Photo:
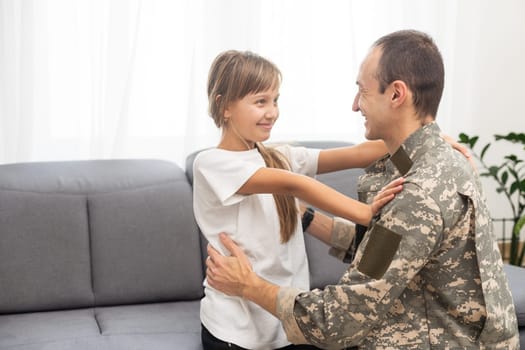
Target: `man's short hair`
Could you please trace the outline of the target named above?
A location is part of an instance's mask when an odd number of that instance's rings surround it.
[[[413,104],[418,116],[422,119],[429,115],[435,118],[437,113],[444,86],[444,66],[442,56],[432,38],[427,34],[414,30],[400,30],[377,39],[373,46],[382,49],[382,54],[378,66],[377,77],[380,87],[380,92],[384,93],[388,85],[397,80],[401,80],[407,84],[413,95]]]

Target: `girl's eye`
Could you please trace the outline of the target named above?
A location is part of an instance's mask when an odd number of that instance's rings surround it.
[[[259,104],[264,104],[265,102],[265,100],[263,99],[259,99],[261,100],[257,100],[256,103]]]

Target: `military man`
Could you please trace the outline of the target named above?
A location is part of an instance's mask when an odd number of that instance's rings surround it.
[[[390,154],[369,168],[359,184],[361,199],[369,201],[374,194],[392,179],[401,176],[405,178],[404,188],[371,222],[354,260],[337,285],[329,286],[322,290],[304,291],[269,283],[252,272],[247,256],[223,233],[222,242],[233,254],[226,258],[209,246],[207,278],[211,286],[231,295],[241,296],[258,304],[280,319],[291,343],[310,343],[323,348],[339,349],[356,345],[364,349],[517,349],[519,345],[515,310],[478,177],[466,159],[444,142],[435,120],[444,84],[444,68],[441,54],[431,38],[424,33],[407,30],[386,35],[375,42],[361,66],[357,78],[358,91],[352,109],[361,112],[365,119],[365,136],[371,140],[384,140]],[[342,257],[353,241],[351,228],[335,221],[330,239],[332,246],[338,247]]]

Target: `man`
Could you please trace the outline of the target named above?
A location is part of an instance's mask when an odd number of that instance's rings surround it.
[[[435,119],[444,84],[444,69],[441,55],[430,37],[417,31],[400,31],[384,36],[375,42],[361,66],[357,81],[359,89],[352,108],[365,116],[366,138],[372,140],[384,140],[390,154],[369,168],[360,182],[360,194],[364,200],[370,200],[375,192],[391,180],[402,175],[405,179],[404,189],[373,219],[352,263],[337,285],[327,287],[323,290],[303,291],[271,284],[257,276],[251,269],[248,259],[226,235],[221,235],[223,244],[232,252],[232,257],[223,257],[209,246],[207,278],[210,285],[228,294],[241,296],[263,307],[281,320],[290,341],[294,343],[310,343],[322,348],[341,348],[357,345],[362,348],[417,349],[515,349],[519,347],[515,311],[478,178],[466,159],[443,141]],[[342,233],[351,231],[334,225],[331,240],[333,246],[340,247],[352,240]]]

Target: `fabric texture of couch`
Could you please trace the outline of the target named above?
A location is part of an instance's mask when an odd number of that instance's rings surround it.
[[[188,156],[186,172],[173,163],[157,160],[103,160],[29,163],[0,165],[0,350],[85,350],[127,350],[200,349],[199,301],[203,294],[205,243],[194,220],[192,209],[191,167],[195,154]],[[327,247],[306,234],[305,238],[311,272],[312,288],[337,282],[346,266],[327,254]],[[525,339],[525,269],[507,266],[507,270],[516,303],[522,338]],[[348,170],[319,176],[320,180],[355,198],[357,177],[362,170]],[[332,142],[310,142],[303,145],[320,148],[344,145]]]

